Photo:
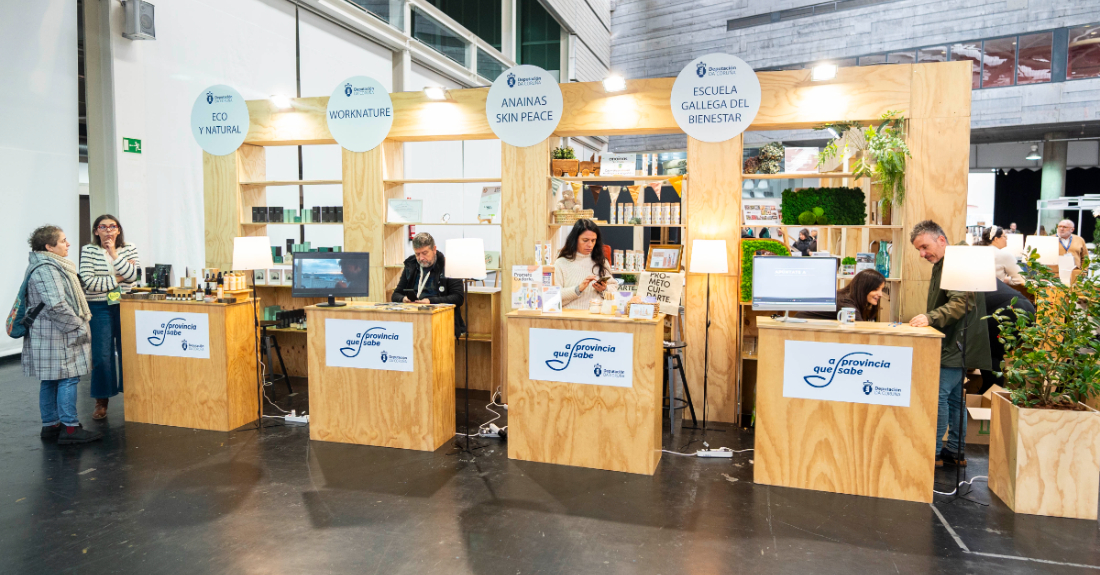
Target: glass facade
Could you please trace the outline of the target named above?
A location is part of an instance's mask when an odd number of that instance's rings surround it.
[[[348,0],[353,4],[372,15],[386,22],[392,26],[399,29],[403,29],[403,12],[400,8],[400,4],[394,3],[389,0]]]
[[[466,57],[467,41],[448,28],[444,26],[436,20],[414,8],[410,11],[412,15],[412,36],[463,66],[467,66]]]
[[[501,50],[502,24],[502,6],[500,0],[430,0],[430,3],[464,27],[497,50]],[[479,55],[479,70],[481,59]]]
[[[1053,32],[1046,32],[1035,34],[1019,36],[1016,82],[1018,85],[1051,82],[1051,71],[1053,40]]]
[[[1015,80],[1016,54],[1016,36],[984,41],[984,49],[982,57],[982,87],[1000,87],[1013,85]]]
[[[477,51],[477,73],[484,78],[493,81],[504,71],[507,69],[506,65],[479,48]]]
[[[931,47],[918,50],[918,63],[946,62],[948,57],[948,48],[945,46],[940,46],[936,47]]]
[[[972,88],[976,89],[980,88],[981,71],[980,64],[982,44],[980,40],[955,44],[950,47],[950,57],[951,61],[970,61],[972,64]]]
[[[1093,25],[1073,28],[1069,31],[1067,79],[1075,79],[1100,77],[1100,26]]]
[[[517,63],[538,66],[548,71],[560,81],[561,60],[560,55],[561,27],[537,0],[517,0],[517,36],[518,46]]]

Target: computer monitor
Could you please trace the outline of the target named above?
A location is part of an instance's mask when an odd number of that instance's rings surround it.
[[[836,311],[837,261],[836,257],[811,257],[753,256],[752,310],[801,311]]]
[[[327,297],[329,302],[320,304],[319,307],[337,307],[347,305],[335,301],[334,297],[369,297],[369,253],[361,252],[298,252],[293,254],[292,297]]]

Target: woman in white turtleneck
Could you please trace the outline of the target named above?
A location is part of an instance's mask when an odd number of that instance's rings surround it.
[[[562,288],[562,301],[564,309],[587,310],[592,299],[602,299],[602,294],[610,284],[617,283],[615,279],[609,279],[605,282],[598,281],[602,277],[611,276],[609,263],[604,252],[604,246],[599,228],[592,220],[582,219],[576,222],[558,255],[555,265],[554,283]]]
[[[1023,285],[1025,281],[1021,274],[1021,269],[1017,264],[1015,255],[1006,249],[1007,245],[1007,238],[1002,227],[992,226],[982,231],[980,244],[997,248],[995,259],[996,273],[998,279],[1010,286]]]

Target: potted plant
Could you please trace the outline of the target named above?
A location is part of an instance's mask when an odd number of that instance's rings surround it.
[[[844,257],[841,262],[842,271],[842,275],[847,276],[854,276],[856,272],[855,268],[856,268],[856,258],[848,256],[850,257]]]
[[[1100,340],[1096,336],[1100,323],[1100,279],[1083,273],[1071,287],[1064,284],[1054,272],[1039,263],[1034,249],[1030,255],[1026,275],[1028,290],[1035,295],[1037,313],[1006,314],[998,310],[991,315],[999,325],[999,337],[1006,349],[1002,367],[1007,391],[993,394],[989,465],[989,488],[1015,512],[1096,520],[1100,481],[1100,412],[1084,404],[1100,394]],[[1100,263],[1091,264],[1094,272]]]
[[[882,184],[882,198],[889,204],[900,206],[904,203],[906,159],[912,155],[905,141],[905,123],[900,111],[888,111],[880,117],[881,121],[879,126],[860,127],[856,122],[838,122],[815,127],[818,131],[830,129],[842,135],[826,145],[819,156],[819,169],[825,165],[837,165],[837,159],[851,153],[860,153],[852,169],[855,177],[871,177],[874,184]]]
[[[574,149],[570,147],[558,147],[553,149],[551,165],[552,173],[555,177],[572,176],[579,176],[579,160],[576,159]]]

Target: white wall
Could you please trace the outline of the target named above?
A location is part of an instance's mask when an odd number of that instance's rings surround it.
[[[120,4],[111,2],[111,39],[114,68],[115,116],[117,136],[142,139],[142,154],[119,154],[117,166],[119,189],[119,216],[125,227],[127,240],[137,245],[144,264],[169,263],[181,274],[184,267],[201,268],[205,262],[202,153],[189,131],[190,112],[194,101],[205,87],[216,84],[232,85],[247,99],[264,98],[276,93],[295,94],[295,38],[293,5],[282,0],[235,0],[231,3],[212,0],[175,0],[157,4],[156,41],[131,41],[120,36],[124,20]],[[297,172],[294,155],[294,177]]]
[[[76,2],[69,0],[40,0],[33,2],[0,1],[0,76],[3,80],[0,96],[0,172],[4,177],[0,190],[4,203],[5,226],[0,227],[0,240],[9,248],[0,252],[0,264],[6,272],[0,280],[0,302],[5,306],[12,302],[22,281],[29,251],[26,241],[33,229],[44,224],[60,225],[74,240],[79,234],[77,48],[77,23]],[[0,336],[0,356],[19,353],[23,341]],[[77,261],[79,246],[73,245],[69,259]]]
[[[976,225],[981,222],[986,226],[994,224],[1003,225],[999,222],[994,222],[993,218],[995,202],[995,174],[991,171],[969,172],[968,179],[967,214],[967,226]]]

